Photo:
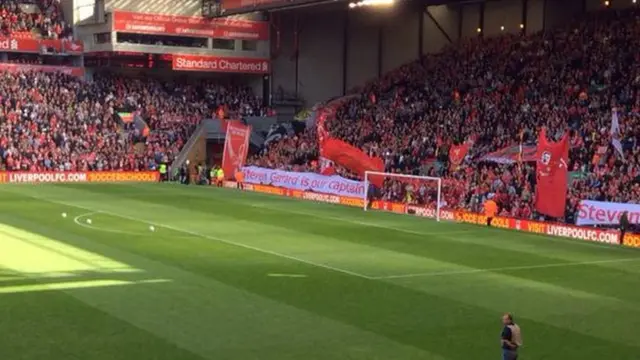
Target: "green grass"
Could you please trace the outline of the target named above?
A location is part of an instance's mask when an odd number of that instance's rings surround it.
[[[0,189],[0,359],[104,360],[133,359],[297,360],[376,359],[499,359],[500,314],[513,311],[524,332],[523,359],[623,360],[640,358],[637,330],[640,326],[640,252],[629,249],[472,226],[321,204],[224,189],[185,187],[174,185],[9,185]]]

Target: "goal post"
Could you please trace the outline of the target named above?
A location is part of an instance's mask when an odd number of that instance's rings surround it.
[[[364,201],[363,210],[368,212],[370,204],[374,201],[380,201],[392,203],[398,203],[420,207],[435,209],[435,220],[440,221],[441,208],[443,204],[442,193],[442,178],[436,177],[411,175],[370,171],[366,171],[364,178]],[[405,205],[405,212],[408,212],[409,207]]]

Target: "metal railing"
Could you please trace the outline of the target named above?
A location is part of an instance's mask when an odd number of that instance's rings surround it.
[[[206,120],[201,120],[196,129],[189,139],[185,145],[180,151],[172,163],[169,168],[169,174],[171,177],[175,173],[175,169],[179,169],[184,163],[188,158],[188,156],[192,149],[196,145],[197,141],[203,134],[206,128],[205,124]]]

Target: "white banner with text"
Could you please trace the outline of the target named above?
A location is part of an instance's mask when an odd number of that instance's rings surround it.
[[[246,183],[269,185],[295,190],[301,190],[350,197],[364,197],[365,191],[364,182],[351,180],[338,176],[327,176],[314,173],[307,173],[293,172],[251,166],[243,168],[244,179]]]
[[[624,211],[628,211],[628,219],[631,224],[640,224],[640,204],[605,202],[589,200],[581,200],[578,210],[577,225],[618,225],[621,217]]]

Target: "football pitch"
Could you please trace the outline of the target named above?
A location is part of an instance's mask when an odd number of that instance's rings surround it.
[[[320,360],[499,359],[500,316],[512,311],[524,334],[521,359],[632,360],[640,357],[640,252],[631,249],[426,219],[309,202],[233,190],[165,184],[68,184],[60,185],[2,185],[0,189],[0,359],[101,360],[225,360]]]

